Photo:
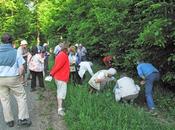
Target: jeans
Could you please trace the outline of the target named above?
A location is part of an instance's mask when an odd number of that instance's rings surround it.
[[[145,94],[148,108],[150,109],[154,109],[155,107],[155,105],[153,99],[153,87],[154,81],[158,81],[160,79],[160,75],[157,71],[157,73],[152,73],[146,77],[145,83],[146,81],[145,86]]]

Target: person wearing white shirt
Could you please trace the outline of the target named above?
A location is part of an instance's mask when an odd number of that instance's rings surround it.
[[[128,77],[124,74],[123,74],[120,79],[117,80],[114,90],[115,96],[116,101],[120,101],[121,100],[125,102],[131,101],[130,102],[132,103],[133,102],[136,97],[137,99],[138,93],[139,95],[140,88],[139,86],[135,84],[134,80],[132,78]]]
[[[99,91],[103,89],[104,89],[104,88],[108,82],[113,81],[111,80],[115,80],[116,79],[112,76],[116,74],[116,70],[113,68],[111,68],[107,70],[101,70],[95,73],[91,78],[88,83],[89,83],[89,84],[91,88],[90,87],[90,92],[91,94],[94,90]]]
[[[81,61],[79,65],[80,67],[78,73],[81,79],[83,79],[85,73],[87,70],[92,77],[94,75],[93,71],[91,67],[93,64],[92,62],[88,61],[82,61],[82,63]]]

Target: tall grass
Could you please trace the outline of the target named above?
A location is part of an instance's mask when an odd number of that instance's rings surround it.
[[[85,86],[78,87],[74,87],[76,86],[69,85],[68,93],[66,101],[66,114],[65,119],[67,123],[69,130],[173,130],[173,126],[169,126],[166,124],[162,124],[152,117],[142,109],[131,105],[119,103],[115,102],[114,98],[113,93],[110,92],[110,89],[106,90],[107,91],[102,93],[96,94],[90,94],[88,93],[87,84],[83,85]]]

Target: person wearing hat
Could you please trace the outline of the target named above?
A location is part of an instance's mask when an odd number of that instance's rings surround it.
[[[90,93],[94,92],[92,91],[94,90],[98,91],[103,90],[107,83],[113,80],[115,80],[115,78],[113,77],[116,73],[116,69],[112,68],[107,69],[109,70],[101,70],[95,73],[91,78],[88,83],[89,83],[90,87]]]
[[[25,61],[24,66],[24,72],[22,76],[22,80],[21,78],[22,82],[22,83],[25,87],[27,84],[27,80],[25,78],[25,74],[27,71],[27,58],[29,53],[27,48],[27,44],[28,44],[26,40],[22,40],[20,43],[20,47],[17,49],[17,53],[22,55]]]
[[[153,85],[155,81],[159,81],[160,77],[160,73],[159,73],[158,69],[155,68],[151,63],[147,63],[142,60],[138,61],[137,62],[137,72],[139,76],[142,80],[140,83],[143,85],[144,83],[145,85],[145,93],[147,105],[150,113],[157,114],[155,111],[155,105],[153,99]]]
[[[14,127],[14,122],[15,124],[14,118],[12,112],[10,102],[10,95],[13,94],[17,102],[18,112],[18,125],[21,126],[30,126],[31,124],[31,122],[29,118],[29,113],[27,103],[27,99],[25,90],[20,81],[20,77],[23,73],[24,69],[24,66],[23,65],[25,61],[22,56],[21,54],[17,53],[17,50],[12,47],[12,36],[7,33],[4,33],[1,38],[2,44],[0,44],[0,99],[2,106],[4,118],[5,121],[9,127]]]
[[[135,83],[133,79],[129,77],[124,73],[120,76],[120,79],[118,79],[114,88],[114,92],[116,101],[120,101],[120,100],[124,102],[128,102],[133,103],[135,98],[137,98],[138,94],[140,90],[140,87],[137,85]]]
[[[77,54],[80,58],[80,63],[82,61],[86,61],[87,60],[87,56],[85,55],[87,55],[87,51],[85,47],[81,44],[80,43],[77,50]]]
[[[70,71],[70,65],[68,57],[68,51],[69,45],[65,43],[64,43],[60,52],[59,51],[59,55],[58,53],[55,58],[55,62],[50,72],[50,76],[52,76],[55,80],[55,82],[57,86],[57,93],[58,115],[62,116],[66,115],[65,114],[63,107],[63,101],[66,97],[67,89],[67,83],[69,79]]]

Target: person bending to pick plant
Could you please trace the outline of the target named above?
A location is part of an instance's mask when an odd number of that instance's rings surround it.
[[[90,87],[90,92],[91,94],[94,90],[99,91],[103,89],[104,89],[105,85],[110,81],[114,80],[116,79],[112,76],[116,74],[116,70],[113,68],[111,68],[107,70],[101,70],[95,73],[91,78],[88,83],[89,83]]]
[[[135,81],[131,78],[126,76],[126,74],[122,74],[120,77],[120,79],[118,79],[114,88],[115,97],[116,101],[120,101],[120,100],[124,102],[128,102],[133,103],[135,98],[137,98],[138,95],[140,90],[140,87],[133,82]]]
[[[67,83],[69,79],[70,71],[68,55],[68,44],[64,43],[61,49],[61,53],[60,51],[58,55],[57,55],[55,59],[55,63],[50,72],[50,74],[53,78],[54,77],[56,85],[57,85],[57,94],[58,110],[58,115],[63,116],[65,115],[65,113],[63,109],[63,104],[62,106],[63,101],[66,97],[67,89]]]
[[[142,81],[140,82],[142,85],[145,84],[145,94],[148,108],[150,113],[152,113],[154,115],[158,114],[155,111],[155,105],[153,99],[153,84],[154,82],[159,80],[160,79],[160,75],[158,70],[150,63],[144,63],[144,61],[140,60],[142,61],[138,61],[137,64],[138,64],[137,67],[137,71],[140,78],[142,78]]]

